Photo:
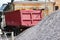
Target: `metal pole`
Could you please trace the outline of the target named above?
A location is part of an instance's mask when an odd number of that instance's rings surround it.
[[[47,4],[47,0],[45,0],[45,6],[44,17],[46,16]]]
[[[45,9],[46,7],[46,0],[45,1]]]
[[[12,36],[11,34],[12,37],[12,40],[14,40],[14,32],[12,32]]]

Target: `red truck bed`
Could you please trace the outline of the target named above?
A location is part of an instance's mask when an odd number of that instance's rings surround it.
[[[41,16],[42,12],[41,10],[17,10],[15,11],[7,12],[5,13],[5,17],[6,25],[15,26],[24,26],[28,27],[36,25],[42,18],[42,14]]]

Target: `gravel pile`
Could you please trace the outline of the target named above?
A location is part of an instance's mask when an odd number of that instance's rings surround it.
[[[55,12],[48,16],[49,17],[44,18],[44,20],[43,20],[37,24],[37,25],[26,30],[19,35],[15,37],[15,40],[60,40],[60,10],[59,10]]]
[[[15,37],[15,40],[60,40],[60,10],[59,10],[55,12],[45,18],[35,26],[28,29],[23,32],[19,35]],[[0,38],[0,40],[1,40],[1,39]]]

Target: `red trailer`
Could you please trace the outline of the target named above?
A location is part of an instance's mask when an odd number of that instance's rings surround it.
[[[19,28],[24,27],[30,27],[35,25],[40,21],[42,20],[42,11],[40,10],[17,10],[15,11],[7,12],[5,13],[5,17],[6,25],[10,26],[11,28],[13,26],[17,28],[17,27],[21,27]]]

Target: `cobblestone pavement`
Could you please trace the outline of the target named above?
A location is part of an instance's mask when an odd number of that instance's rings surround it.
[[[55,12],[45,18],[35,26],[28,29],[23,32],[19,35],[15,37],[15,40],[60,40],[60,10],[59,10]]]

